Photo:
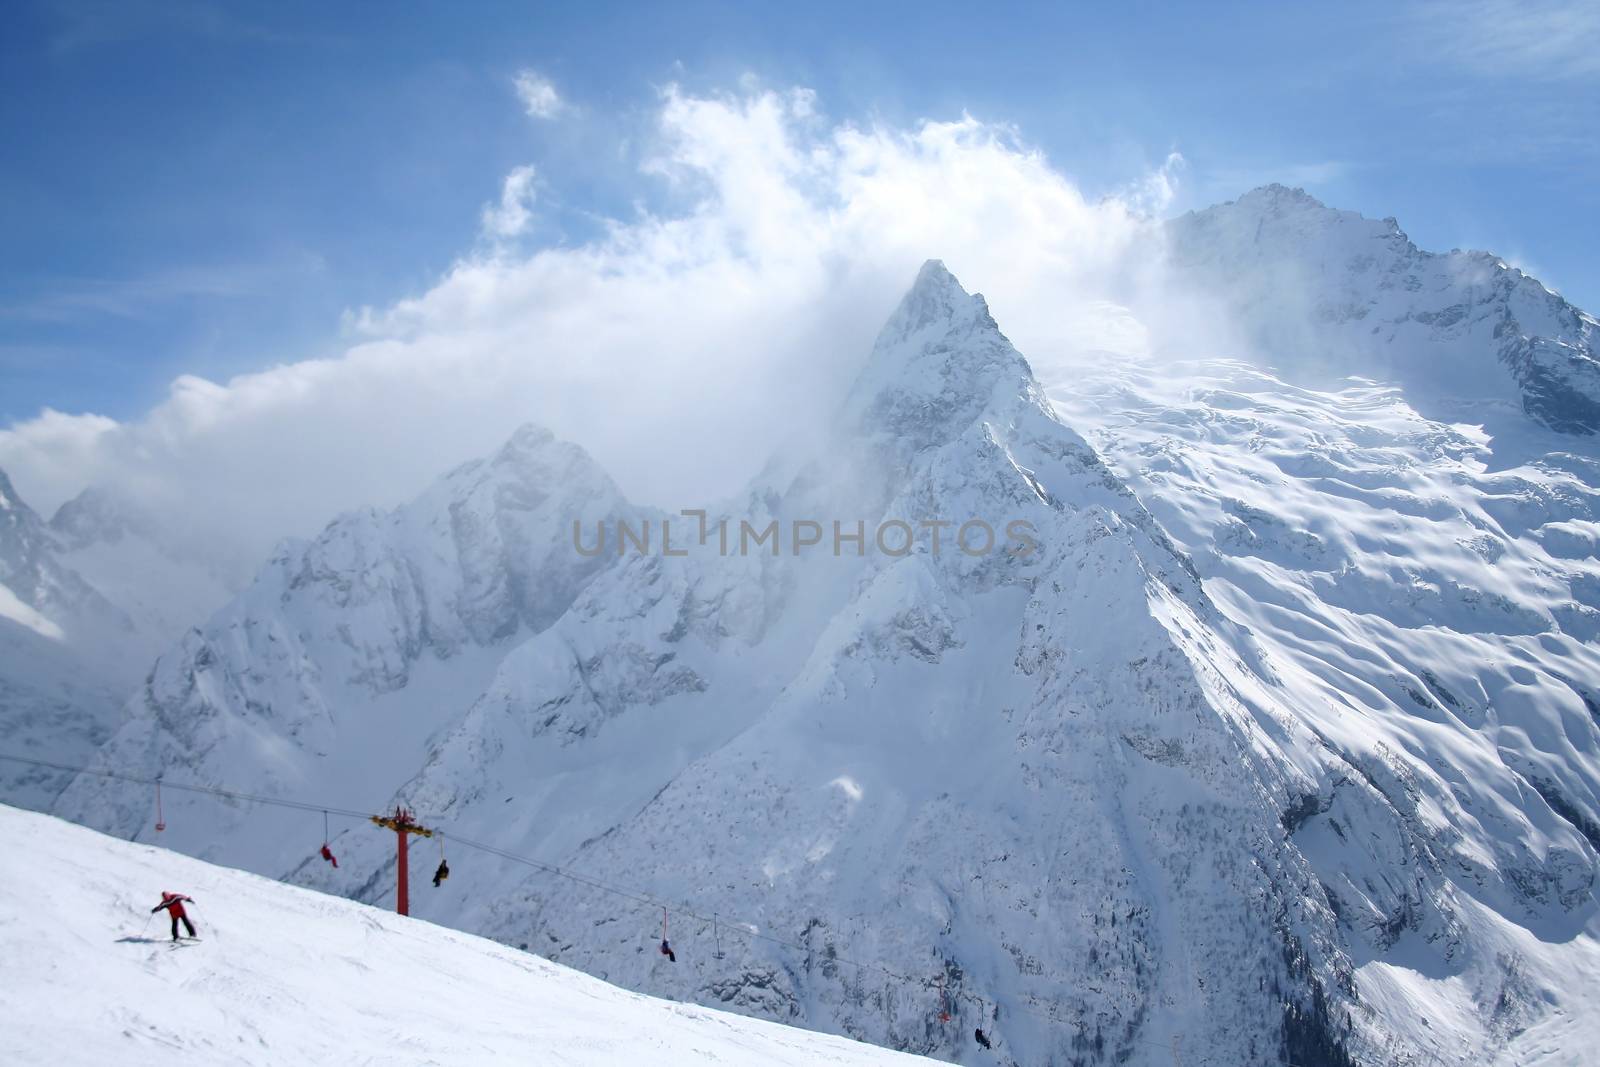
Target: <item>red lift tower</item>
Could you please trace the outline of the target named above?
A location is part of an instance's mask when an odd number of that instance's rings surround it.
[[[409,915],[408,871],[408,837],[413,834],[424,837],[434,837],[434,831],[418,824],[409,810],[397,806],[392,815],[370,817],[373,824],[396,831],[397,837],[397,886],[396,909],[398,914]]]

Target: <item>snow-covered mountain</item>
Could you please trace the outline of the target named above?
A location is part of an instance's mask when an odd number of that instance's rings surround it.
[[[631,994],[555,964],[474,937],[214,866],[164,850],[119,842],[50,818],[0,806],[0,832],[27,861],[0,867],[0,895],[28,906],[0,915],[0,948],[7,961],[7,979],[0,986],[0,1059],[9,1064],[102,1065],[260,1064],[358,1062],[405,1064],[536,1062],[584,1067],[743,1063],[888,1067],[928,1062],[835,1037]],[[192,897],[202,940],[169,946],[162,920],[148,914],[165,887]]]
[[[0,744],[6,751],[78,766],[108,737],[117,721],[117,709],[145,675],[152,661],[194,623],[227,601],[233,589],[203,555],[180,549],[170,535],[142,509],[117,492],[92,487],[63,505],[47,523],[24,501],[0,471]],[[31,807],[47,807],[68,780],[58,772],[0,762],[0,797]]]
[[[1302,377],[1314,369],[1335,380],[1354,373],[1409,385],[1413,403],[1429,405],[1430,413],[1481,421],[1493,417],[1494,402],[1513,402],[1538,421],[1560,432],[1583,435],[1600,432],[1600,324],[1523,272],[1484,252],[1430,253],[1417,249],[1393,219],[1369,220],[1353,212],[1332,210],[1300,190],[1271,184],[1229,202],[1175,219],[1167,227],[1169,259],[1185,282],[1219,298],[1230,320],[1243,326],[1278,367]]]
[[[59,545],[48,525],[19,496],[4,473],[0,471],[0,748],[11,753],[81,765],[110,734],[119,700],[115,670],[89,652],[98,645],[119,644],[134,629],[131,621],[59,558]],[[0,797],[33,807],[46,807],[67,781],[59,773],[12,763],[0,763]]]
[[[100,652],[110,660],[115,681],[127,693],[142,680],[151,663],[186,631],[226,603],[244,584],[237,575],[237,565],[214,547],[197,544],[174,533],[171,521],[163,523],[123,492],[103,487],[90,487],[58,508],[48,524],[54,537],[56,559],[74,571],[126,616],[131,627],[103,645]]]
[[[696,951],[675,966],[637,948],[659,917],[534,874],[484,871],[499,890],[452,882],[435,905],[504,940],[532,940],[552,956],[631,985],[809,1023],[900,1048],[978,1062],[971,1027],[998,1029],[1019,1061],[1100,1062],[1168,1060],[1174,1034],[1195,1054],[1234,1063],[1345,1042],[1347,967],[1305,861],[1285,842],[1279,814],[1290,798],[1282,773],[1251,761],[1242,732],[1250,718],[1235,694],[1255,651],[1216,614],[1185,560],[1088,446],[1051,413],[1024,360],[941,265],[930,264],[884,330],[822,453],[748,495],[764,520],[860,518],[869,529],[922,529],[911,552],[769,557],[758,580],[747,558],[644,559],[609,572],[588,588],[570,617],[508,659],[484,700],[437,752],[406,797],[461,830],[566,862],[587,874],[738,916],[807,952],[731,938],[724,960]],[[669,672],[621,672],[598,687],[563,651],[594,646],[606,637]],[[983,519],[999,530],[1025,522],[1037,549],[968,553],[952,542],[964,522]],[[760,607],[731,629],[699,607],[761,581]],[[870,960],[917,981],[892,985],[835,960]],[[635,778],[625,797],[591,764]],[[381,840],[357,845],[362,867],[378,863]],[[699,922],[683,935],[706,947],[715,932]],[[937,553],[925,521],[951,523]],[[760,664],[761,685],[741,676],[741,660]],[[526,804],[508,825],[506,801]],[[583,698],[600,690],[600,715]]]
[[[1224,360],[1181,362],[1165,357],[1081,369],[1049,390],[1060,411],[1085,431],[1192,557],[1215,604],[1261,643],[1289,717],[1257,742],[1298,773],[1300,798],[1283,813],[1292,841],[1313,866],[1355,967],[1354,984],[1366,1008],[1443,1062],[1534,1062],[1541,1027],[1566,1032],[1547,1062],[1577,1064],[1579,1003],[1563,994],[1600,959],[1594,892],[1600,833],[1600,656],[1595,627],[1600,568],[1591,545],[1600,502],[1595,461],[1566,452],[1559,435],[1533,428],[1508,451],[1523,455],[1541,435],[1551,451],[1534,460],[1499,461],[1495,442],[1473,427],[1432,422],[1416,412],[1396,389],[1367,382],[1325,391],[1295,386],[1247,362]]]
[[[684,556],[630,555],[597,571],[557,620],[506,655],[465,718],[442,737],[405,799],[462,833],[755,921],[775,936],[815,946],[803,958],[759,940],[731,944],[724,960],[691,952],[675,967],[646,949],[658,918],[513,868],[479,869],[426,897],[426,911],[635,986],[715,1001],[916,1051],[970,1057],[970,1026],[1000,1024],[1016,1056],[1088,1061],[1167,1057],[1175,1034],[1196,1052],[1238,1062],[1276,1053],[1330,1053],[1367,1035],[1351,1028],[1348,967],[1307,863],[1285,838],[1280,813],[1297,798],[1283,769],[1253,759],[1241,691],[1262,686],[1244,660],[1258,653],[1211,605],[1188,563],[1083,440],[1054,417],[1023,359],[941,264],[929,264],[889,323],[819,453],[777,458],[727,518],[759,528],[776,519],[780,544],[724,555],[715,534]],[[449,717],[422,712],[408,674],[430,614],[393,607],[446,600],[470,624],[453,568],[442,568],[453,597],[415,593],[383,546],[415,543],[462,490],[457,477],[388,525],[360,516],[274,561],[252,591],[163,662],[103,761],[249,789],[348,797],[353,782],[398,781],[403,738],[414,744]],[[171,839],[205,854],[267,864],[278,858],[234,817],[168,802]],[[369,832],[340,839],[344,867],[305,866],[299,878],[380,900],[392,867],[385,838]],[[126,833],[148,834],[148,796],[84,777],[62,800],[63,813]],[[915,980],[882,987],[828,960],[867,958]],[[302,614],[293,575],[336,574]],[[465,630],[487,644],[515,633],[515,612]],[[795,553],[803,522],[820,527],[824,550]],[[561,508],[592,520],[623,506],[605,493],[599,509]],[[867,540],[834,554],[835,523]],[[331,701],[315,684],[336,674],[352,682]],[[345,596],[351,585],[379,589],[378,598]]]
[[[412,894],[415,913],[571,963],[629,987],[782,1019],[961,1062],[1158,1063],[1297,1063],[1570,1063],[1600,1036],[1581,999],[1600,971],[1595,882],[1600,835],[1600,566],[1591,319],[1492,257],[1420,253],[1396,230],[1272,187],[1170,224],[1171,262],[1190,308],[1229,327],[1192,331],[1229,351],[1105,352],[1086,364],[1043,352],[1039,377],[943,266],[929,263],[887,325],[819,444],[778,454],[742,494],[700,518],[633,508],[582,451],[532,429],[394,513],[350,515],[275,557],[249,589],[163,657],[100,758],[102,766],[371,810],[398,794],[449,835],[485,841],[726,920],[673,919],[676,965],[654,952],[662,918],[654,909],[482,854],[451,855],[452,879]],[[337,872],[314,857],[321,819],[167,797],[167,838],[184,850],[378,903],[392,890],[392,838],[366,825],[336,837]],[[79,821],[149,840],[153,795],[84,776],[57,808]],[[571,522],[613,531],[599,557],[575,549]],[[650,548],[617,552],[616,521],[649,531]],[[972,1044],[975,1024],[1003,1038],[998,1057]]]
[[[249,588],[161,657],[125,710],[125,722],[99,755],[97,764],[152,775],[167,773],[272,795],[316,792],[338,804],[362,805],[386,795],[415,771],[432,732],[460,717],[510,647],[560,618],[591,577],[614,562],[616,555],[581,556],[572,549],[571,522],[613,522],[635,514],[611,480],[583,450],[530,426],[518,432],[495,456],[451,471],[412,503],[389,512],[363,511],[337,518],[312,541],[283,544]],[[270,834],[229,837],[249,812],[237,811],[222,819],[205,799],[169,797],[169,842],[183,850],[278,873],[303,851],[297,841]],[[150,798],[95,779],[80,779],[55,807],[59,813],[131,837],[145,821]]]
[[[94,613],[109,614],[114,610],[79,575],[56,560],[57,544],[47,524],[21,499],[4,473],[0,471],[0,581],[6,586],[6,618],[40,632],[53,632],[60,627],[53,619]]]

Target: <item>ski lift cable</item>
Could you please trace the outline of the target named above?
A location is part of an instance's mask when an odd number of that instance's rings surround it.
[[[364,821],[370,818],[369,813],[275,797],[268,797],[220,788],[167,782],[162,778],[151,778],[103,769],[76,766],[1,753],[0,759],[51,769],[146,785],[163,783],[170,789],[304,811],[320,811]],[[569,869],[520,855],[456,835],[457,843],[645,906],[667,908],[668,904],[650,894],[613,885]],[[895,971],[883,965],[835,955],[836,962],[881,974],[900,984],[925,989],[939,985],[939,981]],[[806,946],[760,931],[755,924],[736,920],[730,928],[753,941],[759,941],[797,952],[810,952]],[[1085,1022],[1061,1017],[1057,1011],[1042,1012],[1014,1003],[1005,1009],[1030,1016],[1053,1026],[1070,1026],[1081,1033],[1085,1031]],[[679,904],[680,913],[701,922],[718,922],[715,914],[710,918],[685,905]],[[958,991],[953,995],[955,999],[983,1006],[987,1001],[975,995]],[[1274,1062],[1290,1067],[1300,1067],[1290,1061],[1274,1058]],[[1166,1048],[1162,1043],[1134,1038],[1144,1044]]]
[[[321,804],[302,802],[285,798],[271,797],[212,787],[171,782],[161,775],[153,778],[97,768],[70,765],[1,753],[0,759],[27,764],[43,768],[94,776],[148,786],[158,784],[164,789],[217,796],[236,801],[269,805],[311,812],[329,812],[345,817],[364,821],[370,818],[370,813]]]
[[[649,907],[676,907],[683,915],[703,923],[716,921],[684,903],[673,904],[648,893],[607,883],[572,870],[516,854],[489,844],[454,835],[458,844],[513,862]],[[369,813],[277,797],[270,797],[213,787],[166,782],[167,787],[194,793],[297,810],[328,812],[363,821],[370,818]],[[76,766],[0,753],[0,758],[66,772],[81,773],[130,783],[153,784],[155,779],[104,769]],[[839,962],[880,973],[898,982],[928,988],[934,984],[930,979],[894,971],[882,965],[835,956]],[[761,931],[752,923],[736,921],[732,927],[749,939],[799,952],[808,952],[807,947]],[[1058,1025],[1066,1021],[1017,1008],[1022,1011]],[[979,997],[958,993],[957,998],[979,1003]]]
[[[77,766],[1,753],[0,759],[60,771],[85,774],[142,785],[163,784],[169,789],[303,811],[320,811],[364,821],[370,818],[369,813],[277,797],[270,797],[213,787],[167,782],[163,777],[151,778],[103,769]],[[671,905],[650,894],[613,885],[580,873],[456,835],[457,843],[645,906],[666,908]],[[836,962],[881,974],[901,984],[924,989],[938,986],[938,980],[899,972],[882,965],[834,955]],[[799,952],[812,951],[806,946],[760,931],[755,924],[736,920],[730,928],[748,939]],[[1013,1002],[1005,1009],[1035,1018],[1053,1026],[1068,1026],[1084,1033],[1085,1022],[1061,1017],[1057,1011],[1041,1012]],[[681,913],[700,922],[717,922],[716,912],[710,918],[683,904],[677,906]],[[986,1002],[984,997],[957,991],[954,999],[983,1006]],[[1168,1048],[1159,1042],[1136,1038],[1132,1040],[1155,1047]],[[1274,1056],[1272,1061],[1290,1067],[1301,1066]],[[953,995],[944,990],[946,999]]]
[[[326,805],[205,786],[184,784],[104,769],[70,765],[0,752],[0,760],[137,784],[148,785],[245,802],[324,814],[325,822],[330,813],[362,821],[370,820],[370,813]],[[664,933],[668,908],[675,908],[680,914],[701,923],[710,923],[720,932],[719,912],[706,916],[684,902],[674,904],[643,891],[620,887],[572,870],[507,851],[496,846],[453,835],[455,843],[645,906],[662,909]],[[940,977],[935,979],[898,972],[878,963],[856,960],[836,953],[831,959],[840,964],[881,974],[903,985],[938,989],[946,1006],[952,999],[985,1007],[989,999],[961,991],[950,992]],[[759,931],[758,925],[736,919],[728,924],[731,933],[804,954],[813,951],[810,947]],[[1063,1018],[1058,1011],[1041,1012],[1017,1003],[1008,1003],[1004,1010],[1033,1017],[1050,1025],[1072,1027],[1081,1034],[1087,1030],[1084,1019]],[[1131,1040],[1168,1050],[1171,1045],[1140,1038]],[[1302,1067],[1294,1062],[1272,1056],[1270,1061],[1288,1067]],[[443,854],[443,833],[436,830]]]
[[[455,835],[456,843],[646,906],[664,908],[675,907],[683,914],[702,923],[714,921],[684,903],[674,904],[647,893],[610,884],[572,870],[513,853],[495,846]],[[276,797],[269,797],[212,787],[165,782],[166,788],[248,802],[307,811],[321,811],[364,821],[370,818],[369,813]],[[158,780],[115,771],[76,766],[0,753],[2,759],[68,772],[83,773],[115,780],[141,784],[153,784]],[[801,952],[809,951],[805,946],[759,931],[754,924],[736,921],[734,926],[748,938]],[[931,984],[928,980],[898,973],[878,965],[836,957],[842,962],[875,970],[897,979],[927,986]]]
[[[571,870],[516,854],[497,847],[454,835],[454,839],[458,844],[593,888],[647,907],[660,908],[663,913],[663,931],[665,935],[667,909],[672,908],[690,919],[720,927],[720,914],[715,912],[709,917],[682,903],[671,904],[644,892],[622,888]],[[960,991],[951,992],[940,980],[896,971],[881,964],[856,960],[836,953],[832,960],[840,964],[878,973],[902,985],[925,989],[939,989],[946,1007],[952,1001],[961,1001],[984,1008],[988,1002],[987,998]],[[807,946],[759,931],[753,924],[736,920],[729,927],[734,934],[800,953],[812,951]],[[1064,1018],[1058,1011],[1043,1012],[1015,1003],[1004,1006],[1006,1011],[1030,1016],[1051,1026],[1069,1027],[1083,1033],[1086,1028],[1083,1019]],[[1139,1042],[1169,1051],[1171,1044],[1135,1038]],[[1289,1067],[1299,1067],[1287,1061],[1278,1061]]]

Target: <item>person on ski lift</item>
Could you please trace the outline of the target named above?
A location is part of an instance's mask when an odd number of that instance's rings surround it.
[[[667,939],[663,938],[660,945],[660,953],[668,958],[670,962],[675,963],[676,959],[675,954],[670,945]]]
[[[440,886],[443,880],[448,878],[450,872],[446,861],[442,860],[433,877],[433,884],[436,888]]]
[[[324,843],[321,847],[320,852],[321,858],[328,862],[336,869],[338,868],[338,862],[327,843]]]
[[[978,1044],[987,1050],[992,1050],[992,1045],[989,1038],[981,1028],[976,1028],[974,1032],[974,1037]]]
[[[153,914],[164,909],[169,911],[171,919],[171,939],[176,942],[179,938],[179,924],[181,921],[190,938],[196,938],[195,928],[189,919],[183,906],[184,902],[193,903],[192,898],[162,890],[162,901],[150,911]]]

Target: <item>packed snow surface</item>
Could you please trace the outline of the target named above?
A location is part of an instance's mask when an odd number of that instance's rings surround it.
[[[124,843],[53,818],[0,806],[0,830],[15,861],[0,866],[0,947],[7,974],[0,991],[0,1061],[13,1065],[378,1063],[391,1064],[533,1063],[570,1065],[675,1064],[909,1065],[925,1060],[853,1041],[634,994],[529,954],[432,924],[202,862],[156,847]],[[201,941],[169,943],[166,915],[149,915],[164,890],[190,895]]]

